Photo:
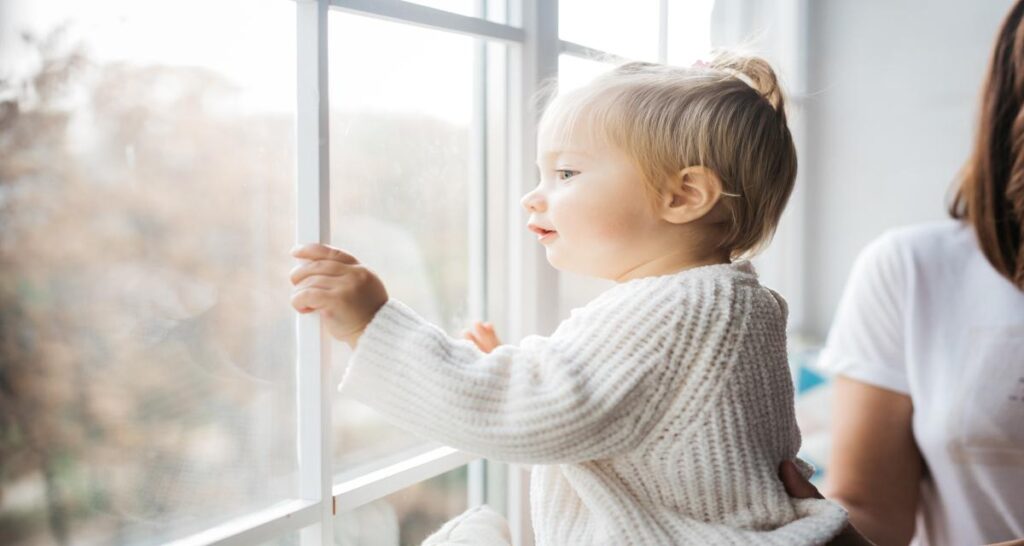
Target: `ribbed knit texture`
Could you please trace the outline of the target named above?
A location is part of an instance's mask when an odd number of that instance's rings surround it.
[[[846,525],[846,512],[834,503],[819,499],[790,500],[776,474],[781,461],[795,457],[800,445],[785,340],[786,307],[781,297],[759,284],[749,261],[695,268],[668,275],[635,279],[614,286],[565,320],[550,337],[528,336],[517,346],[503,345],[486,355],[467,340],[453,339],[394,298],[381,308],[360,339],[342,383],[343,392],[377,409],[398,425],[424,437],[497,460],[533,464],[531,484],[532,517],[538,546],[716,544],[796,546],[825,543]]]

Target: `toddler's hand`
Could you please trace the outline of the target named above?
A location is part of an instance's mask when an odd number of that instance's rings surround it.
[[[388,301],[388,295],[381,279],[355,258],[339,249],[324,244],[307,244],[293,249],[291,253],[294,257],[311,260],[294,268],[289,278],[295,287],[291,300],[292,306],[300,313],[319,311],[329,334],[354,348],[360,336],[377,312]]]
[[[495,348],[502,344],[501,343],[495,332],[492,323],[487,323],[475,322],[471,328],[464,331],[462,336],[473,341],[480,350],[486,353],[490,353]]]
[[[781,463],[778,470],[779,477],[788,495],[793,498],[802,499],[810,498],[825,499],[815,486],[801,475],[796,465],[791,461],[786,460]],[[874,544],[865,537],[850,523],[844,529],[841,533],[828,542],[826,546],[874,546]]]

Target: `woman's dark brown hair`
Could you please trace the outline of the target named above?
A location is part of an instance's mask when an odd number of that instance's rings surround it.
[[[952,217],[965,220],[973,226],[984,254],[997,271],[1018,287],[1024,290],[1024,224],[1024,130],[1024,25],[1024,0],[1016,3],[1006,18],[998,35],[987,78],[982,94],[980,120],[973,152],[965,167],[950,208]]]

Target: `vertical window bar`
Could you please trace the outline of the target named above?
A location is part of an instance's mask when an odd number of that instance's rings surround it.
[[[296,0],[297,16],[297,210],[296,240],[300,243],[330,243],[329,188],[329,153],[327,53],[328,0]],[[317,314],[297,316],[298,450],[301,498],[320,501],[320,522],[301,531],[301,546],[328,546],[333,544],[333,499],[331,494],[332,476],[330,449],[331,435],[330,346]]]
[[[477,38],[473,46],[473,116],[471,121],[469,151],[469,262],[469,315],[472,320],[487,319],[487,178],[487,42]],[[480,506],[486,498],[486,461],[479,459],[468,464],[468,497],[470,506]],[[474,11],[477,17],[487,18],[487,0],[475,0]]]
[[[798,157],[807,157],[806,150],[807,121],[805,112],[808,89],[808,0],[784,0],[779,6],[781,23],[779,35],[782,39],[780,57],[781,69],[789,84],[788,92],[787,121],[795,142]],[[796,182],[778,238],[781,242],[775,245],[787,252],[783,263],[790,264],[783,268],[786,283],[779,288],[787,291],[789,303],[789,327],[792,332],[808,332],[807,316],[806,275],[803,265],[807,263],[807,244],[806,239],[808,202],[806,178],[806,171],[798,172]]]
[[[663,64],[667,63],[668,51],[668,11],[669,9],[668,0],[659,0],[659,17],[658,46],[658,62]]]
[[[471,320],[488,319],[487,298],[487,247],[488,232],[487,207],[488,202],[487,181],[487,98],[488,94],[487,77],[487,42],[482,39],[476,39],[474,45],[473,70],[473,110],[471,122],[469,151],[470,155],[470,167],[468,204],[469,224],[469,303],[468,308]],[[486,497],[486,463],[482,458],[468,464],[468,503],[470,507],[482,505]],[[486,19],[487,11],[487,0],[475,0],[475,15]]]
[[[523,45],[510,48],[509,66],[510,76],[509,131],[510,139],[510,175],[508,187],[508,201],[515,212],[509,218],[511,263],[518,269],[509,280],[510,339],[518,339],[528,334],[553,332],[558,320],[558,274],[547,264],[544,249],[525,228],[527,214],[517,205],[523,195],[534,187],[537,181],[536,161],[536,127],[539,116],[550,96],[539,97],[537,92],[541,85],[557,78],[560,47],[558,35],[558,0],[514,0],[513,15],[519,15],[527,38]]]
[[[560,46],[558,31],[558,0],[510,0],[510,24],[522,27],[526,38],[523,44],[509,48],[508,66],[509,74],[509,178],[507,200],[513,211],[509,216],[510,261],[513,270],[509,276],[508,306],[510,318],[509,339],[521,339],[526,333],[551,333],[558,319],[558,275],[546,262],[544,250],[525,230],[526,216],[518,206],[521,196],[534,187],[536,180],[536,125],[543,105],[537,102],[551,98],[536,96],[541,83],[557,77]],[[509,521],[514,545],[532,546],[533,538],[529,516],[528,475],[522,466],[510,465],[508,484]]]

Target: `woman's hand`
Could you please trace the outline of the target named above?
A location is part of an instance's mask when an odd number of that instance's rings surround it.
[[[493,324],[487,323],[475,322],[471,328],[463,331],[463,337],[472,341],[482,352],[489,353],[495,348],[502,344],[494,330]]]
[[[293,268],[290,279],[295,288],[291,300],[292,305],[300,314],[318,311],[329,333],[337,339],[355,347],[361,334],[380,308],[388,301],[388,295],[381,280],[354,257],[337,248],[321,244],[308,244],[293,248],[291,254],[297,258],[310,261]]]
[[[781,463],[778,473],[787,493],[794,498],[812,498],[825,499],[813,484],[802,476],[794,463],[788,460]],[[843,531],[829,542],[827,546],[873,546],[873,543],[869,541],[856,530],[851,523]]]

